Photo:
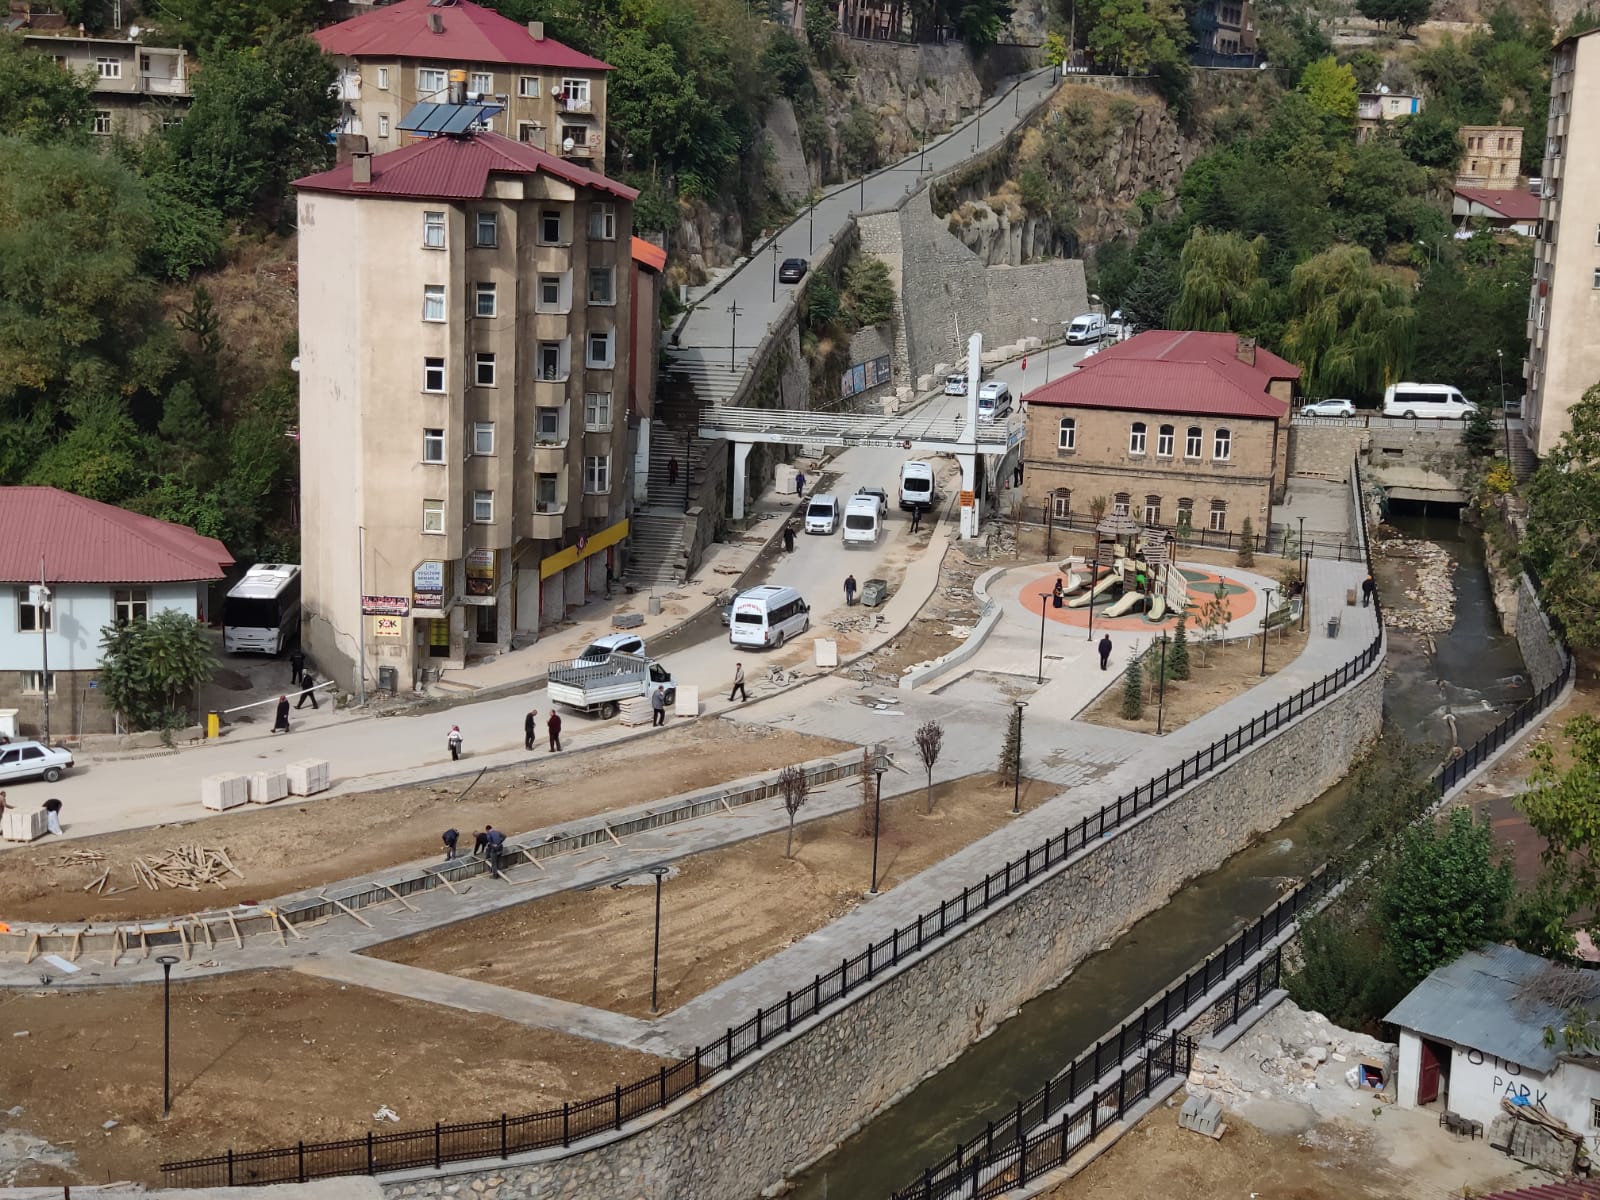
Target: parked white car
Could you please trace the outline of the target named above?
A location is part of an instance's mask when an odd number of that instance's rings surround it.
[[[69,751],[47,746],[33,740],[15,740],[0,746],[0,783],[35,778],[40,778],[49,783],[57,782],[65,771],[73,767],[74,759]]]
[[[630,654],[644,656],[646,648],[644,640],[638,634],[618,633],[600,637],[588,646],[579,657],[578,661],[594,663],[604,662],[614,653]]]
[[[1301,415],[1311,417],[1329,417],[1344,418],[1353,417],[1356,412],[1355,404],[1347,399],[1329,398],[1307,403],[1300,410]]]
[[[943,390],[945,395],[952,395],[963,396],[967,394],[968,386],[967,376],[963,374],[951,374],[946,377]]]
[[[839,504],[832,494],[813,495],[805,511],[804,529],[807,534],[831,535],[835,530],[839,515]]]

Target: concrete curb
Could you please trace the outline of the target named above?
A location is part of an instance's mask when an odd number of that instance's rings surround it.
[[[996,566],[980,576],[973,584],[974,594],[984,602],[979,620],[972,633],[962,645],[937,659],[914,668],[899,681],[900,690],[913,690],[973,657],[982,646],[1003,615],[1003,608],[987,593],[987,585],[991,579],[1009,569],[1005,566]]]

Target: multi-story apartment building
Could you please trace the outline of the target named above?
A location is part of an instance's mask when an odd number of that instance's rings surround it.
[[[1600,380],[1600,293],[1600,161],[1592,151],[1600,137],[1600,39],[1593,30],[1564,39],[1554,48],[1551,94],[1542,178],[1541,223],[1536,248],[1527,326],[1529,350],[1525,364],[1524,436],[1535,454],[1545,456],[1570,428],[1569,408]]]
[[[1258,535],[1268,534],[1273,503],[1281,500],[1286,486],[1291,400],[1301,369],[1231,333],[1148,331],[1084,359],[1077,370],[1026,395],[1024,504],[1040,514],[1048,504],[1058,520],[1088,512],[1095,497],[1149,525],[1183,526],[1215,532],[1240,532],[1247,517]]]
[[[1196,41],[1192,52],[1199,62],[1210,56],[1225,58],[1255,55],[1257,48],[1257,35],[1254,27],[1251,0],[1200,0],[1193,10],[1191,22]]]
[[[90,78],[95,104],[92,132],[105,137],[117,132],[136,137],[181,119],[191,101],[186,52],[181,48],[148,46],[133,40],[91,37],[63,32],[59,35],[51,33],[24,33],[24,45],[54,60],[62,68]]]
[[[1392,92],[1385,86],[1376,91],[1359,93],[1356,117],[1356,139],[1358,144],[1364,142],[1376,130],[1388,122],[1417,114],[1423,109],[1423,98],[1419,95]]]
[[[1523,143],[1523,130],[1519,127],[1497,126],[1462,126],[1459,132],[1464,151],[1458,170],[1456,184],[1458,188],[1475,188],[1487,190],[1514,190],[1519,184]]]
[[[634,260],[631,251],[632,189],[495,131],[433,137],[381,155],[356,154],[348,163],[298,181],[299,327],[304,639],[319,665],[345,686],[387,684],[410,688],[424,671],[509,648],[514,633],[532,634],[608,588],[626,535]]]
[[[339,65],[338,89],[344,108],[340,132],[364,136],[369,150],[381,154],[414,140],[399,128],[400,119],[418,103],[445,101],[451,71],[465,71],[468,95],[501,107],[490,126],[501,134],[604,172],[606,83],[608,65],[545,36],[542,22],[517,23],[468,0],[401,0],[315,32],[314,38]]]

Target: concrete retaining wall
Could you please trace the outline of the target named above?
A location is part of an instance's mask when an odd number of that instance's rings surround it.
[[[1356,454],[1368,445],[1368,434],[1365,428],[1349,425],[1292,425],[1290,431],[1288,473],[1292,475],[1303,475],[1343,482],[1347,480]]]
[[[745,1062],[696,1101],[691,1097],[663,1113],[659,1120],[580,1154],[545,1152],[509,1162],[384,1178],[389,1198],[473,1193],[494,1200],[606,1196],[640,1200],[746,1200],[822,1155],[1020,1006],[1054,985],[1086,957],[1163,903],[1185,881],[1210,870],[1344,775],[1356,754],[1380,729],[1383,679],[1377,665],[1365,677],[1231,764],[1066,863],[954,937],[867,986],[847,1006],[825,1013]]]
[[[1535,691],[1542,689],[1560,675],[1566,660],[1566,652],[1557,639],[1548,619],[1539,605],[1533,584],[1525,573],[1519,577],[1515,633],[1521,653]]]

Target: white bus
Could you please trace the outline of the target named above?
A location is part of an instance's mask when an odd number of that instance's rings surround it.
[[[730,617],[730,640],[732,644],[766,648],[780,648],[787,638],[799,635],[809,627],[809,608],[796,589],[774,585],[762,585],[739,594],[733,602]]]
[[[229,653],[257,653],[275,655],[298,638],[301,613],[301,570],[297,564],[256,564],[227,594],[224,604],[224,650]]]

